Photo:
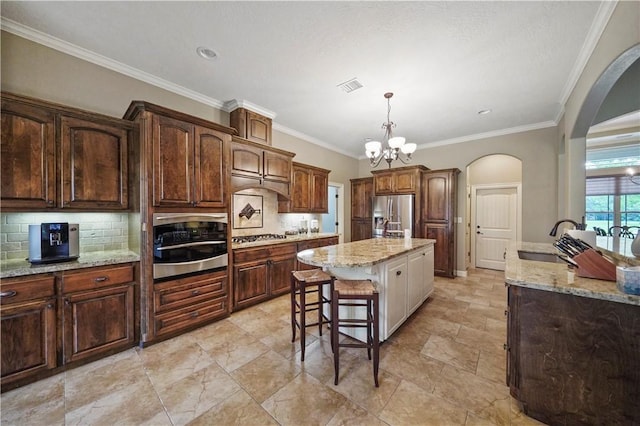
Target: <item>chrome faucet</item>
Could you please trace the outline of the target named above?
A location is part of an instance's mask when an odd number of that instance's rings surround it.
[[[566,222],[570,223],[574,225],[575,229],[579,230],[583,230],[587,227],[586,226],[585,224],[580,224],[573,220],[569,219],[564,219],[555,223],[555,224],[549,234],[551,236],[556,236],[559,225],[565,222]]]

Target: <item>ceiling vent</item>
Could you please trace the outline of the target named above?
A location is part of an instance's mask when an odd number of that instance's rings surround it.
[[[349,93],[363,87],[363,84],[358,81],[356,77],[352,79],[342,83],[337,86],[347,93]]]

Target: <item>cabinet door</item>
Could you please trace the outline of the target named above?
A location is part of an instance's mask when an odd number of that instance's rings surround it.
[[[128,209],[128,130],[113,126],[100,124],[87,120],[62,116],[61,121],[61,143],[62,207],[83,208]]]
[[[126,285],[97,290],[70,294],[64,297],[63,342],[63,350],[65,363],[76,361],[114,349],[118,349],[133,346],[134,342],[134,294],[133,285]]]
[[[448,229],[449,228],[448,224],[436,223],[427,223],[423,225],[422,233],[424,238],[436,240],[434,251],[434,269],[437,275],[444,276],[453,277],[453,251],[450,246],[453,244],[452,238]]]
[[[422,303],[424,299],[426,277],[425,276],[425,268],[426,254],[425,250],[421,250],[408,256],[408,278],[407,301],[407,315],[409,315],[415,311]]]
[[[314,170],[311,176],[312,180],[310,185],[311,189],[310,202],[310,206],[311,212],[318,213],[328,213],[328,174]]]
[[[388,336],[400,326],[404,322],[407,317],[407,292],[408,280],[407,259],[406,257],[387,263],[385,274],[385,300],[386,306],[384,307],[386,314],[383,318],[383,323],[384,336]]]
[[[291,174],[292,162],[291,157],[275,152],[264,150],[264,179],[269,180],[283,182],[290,182],[291,178]]]
[[[383,173],[377,174],[374,178],[374,193],[377,195],[381,195],[390,194],[394,193],[393,182],[393,174],[389,172],[390,173]]]
[[[351,180],[351,215],[352,219],[371,219],[372,215],[373,178],[365,178],[361,179],[357,179]]]
[[[415,193],[416,189],[417,172],[413,170],[407,171],[398,171],[394,172],[392,182],[393,180],[393,189],[395,194],[402,193]]]
[[[371,219],[366,220],[352,220],[351,225],[351,241],[357,241],[372,238],[372,223]]]
[[[42,300],[4,305],[0,308],[0,316],[2,343],[0,347],[1,353],[1,376],[3,385],[35,374],[41,371],[52,369],[56,367],[56,318],[55,299]]]
[[[234,267],[234,307],[241,308],[257,303],[268,298],[268,267],[266,261],[236,265]]]
[[[271,145],[272,125],[272,120],[268,118],[248,110],[246,112],[246,139],[250,140],[254,142],[262,143],[267,145]]]
[[[292,192],[291,196],[290,209],[291,212],[299,212],[303,213],[311,211],[311,192],[310,190],[312,178],[312,174],[310,170],[306,168],[297,166],[294,165],[292,171]]]
[[[295,270],[296,266],[296,258],[294,254],[293,256],[286,257],[284,258],[278,258],[269,260],[270,294],[273,296],[283,294],[289,292],[290,289],[291,271]]]
[[[230,139],[228,135],[203,127],[195,126],[194,149],[195,156],[194,161],[195,176],[194,183],[195,190],[194,199],[197,206],[202,207],[226,207],[226,201],[225,169],[223,161],[225,141]]]
[[[1,199],[3,208],[28,208],[41,209],[49,207],[55,207],[56,195],[55,136],[55,116],[52,112],[28,105],[4,99],[2,101],[0,153],[1,171]]]
[[[424,270],[424,278],[424,294],[423,299],[427,298],[433,293],[434,289],[434,248],[435,247],[431,246],[425,249],[424,255],[425,259]]]
[[[246,144],[236,143],[231,143],[231,173],[237,175],[249,177],[258,179],[262,178],[263,172],[263,150]]]
[[[422,183],[424,194],[423,203],[422,220],[430,222],[437,221],[446,221],[450,220],[451,213],[450,176],[448,173],[439,173],[429,172],[424,175]]]
[[[166,117],[153,115],[153,206],[191,206],[193,202],[193,181],[194,172],[193,163],[194,159],[193,150],[193,126],[188,123]]]

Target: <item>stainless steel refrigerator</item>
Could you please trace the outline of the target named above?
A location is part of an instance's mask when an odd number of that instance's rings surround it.
[[[373,197],[373,237],[404,237],[404,229],[409,229],[413,237],[414,233],[413,227],[414,203],[414,195],[392,195],[388,196],[377,196]]]

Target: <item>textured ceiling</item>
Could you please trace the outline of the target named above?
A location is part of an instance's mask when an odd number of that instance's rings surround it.
[[[394,132],[421,146],[449,143],[489,135],[554,125],[560,116],[565,102],[611,12],[611,4],[595,1],[483,2],[30,2],[2,2],[3,29],[27,27],[55,38],[55,47],[72,52],[85,49],[99,62],[149,81],[154,79],[179,92],[192,94],[217,106],[237,99],[274,113],[275,129],[295,134],[354,157],[362,157],[364,138],[382,138],[381,125],[386,118],[385,92],[393,91],[391,119],[398,124]],[[336,85],[356,77],[365,87],[347,94]],[[199,45],[215,50],[219,58],[208,62],[194,52]],[[477,115],[482,109],[492,109],[491,114]]]

